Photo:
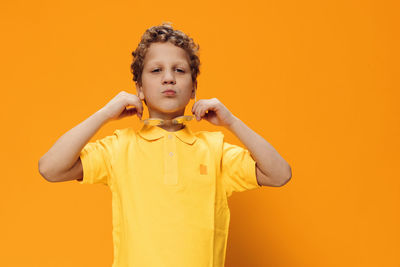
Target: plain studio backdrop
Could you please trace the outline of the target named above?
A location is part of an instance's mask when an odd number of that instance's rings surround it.
[[[292,168],[292,180],[282,188],[267,187],[232,195],[229,201],[231,220],[226,259],[226,267],[268,266],[279,267],[319,267],[348,266],[355,267],[400,267],[400,244],[399,107],[399,6],[397,1],[226,1],[2,1],[0,12],[1,48],[1,99],[2,181],[0,189],[0,266],[111,266],[113,255],[111,209],[111,193],[107,187],[100,185],[80,185],[76,182],[48,183],[38,173],[38,160],[59,137],[97,111],[122,90],[137,94],[130,71],[131,55],[145,30],[164,21],[172,22],[172,26],[189,34],[200,46],[201,73],[198,79],[197,100],[216,97],[235,115],[274,146]],[[107,123],[90,141],[110,135],[117,128],[140,127],[137,116]],[[193,130],[223,131],[229,143],[243,145],[233,134],[204,120],[192,124]]]

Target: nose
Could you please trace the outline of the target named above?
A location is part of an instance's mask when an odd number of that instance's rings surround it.
[[[166,71],[164,76],[163,77],[162,83],[165,84],[174,84],[176,83],[174,74],[170,71]]]

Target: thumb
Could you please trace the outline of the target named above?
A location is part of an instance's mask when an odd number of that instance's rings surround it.
[[[125,108],[121,114],[120,114],[119,118],[123,118],[128,116],[132,116],[136,114],[137,114],[137,108],[135,107],[131,107],[133,108]],[[139,118],[142,117],[138,115]]]

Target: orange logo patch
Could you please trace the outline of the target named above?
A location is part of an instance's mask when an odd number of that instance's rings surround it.
[[[207,175],[207,166],[202,164],[200,164],[200,174],[205,175]]]

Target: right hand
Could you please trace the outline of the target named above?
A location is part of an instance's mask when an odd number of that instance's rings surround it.
[[[107,121],[114,120],[118,120],[127,116],[132,116],[136,114],[138,115],[139,119],[141,119],[143,114],[143,107],[142,102],[139,97],[133,94],[128,93],[124,91],[119,92],[113,99],[102,108],[107,116]],[[128,106],[133,106],[132,108],[128,108]]]

